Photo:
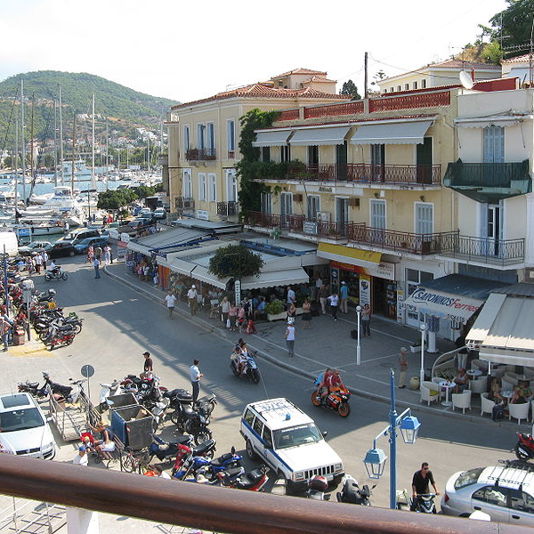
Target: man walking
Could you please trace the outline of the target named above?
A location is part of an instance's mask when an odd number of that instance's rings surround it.
[[[369,304],[365,304],[361,312],[361,320],[362,324],[363,336],[369,336],[370,338],[370,326],[371,310]]]
[[[294,357],[294,353],[295,333],[294,318],[288,318],[287,328],[285,334],[286,343],[288,351],[288,355],[290,358]]]
[[[339,299],[337,292],[333,292],[327,299],[329,303],[331,311],[332,316],[335,321],[337,321],[337,314]]]
[[[96,255],[93,261],[93,265],[95,273],[95,279],[100,279],[100,260]]]
[[[198,367],[199,360],[193,360],[193,364],[190,368],[190,375],[192,390],[193,403],[197,401],[199,394],[199,384],[200,380],[204,375],[200,371]]]
[[[319,292],[319,300],[321,307],[321,311],[324,316],[326,313],[326,308],[327,298],[329,293],[328,286],[324,285],[322,285],[319,289],[318,294]]]
[[[289,287],[288,285],[287,298],[287,308],[289,309],[292,303],[296,305],[296,296],[295,292],[290,285]]]
[[[427,462],[423,462],[421,466],[421,470],[415,472],[412,481],[412,490],[413,496],[411,509],[414,511],[416,506],[419,495],[424,495],[429,493],[429,484],[431,484],[436,495],[440,495],[436,486],[433,475]]]
[[[348,299],[349,291],[347,283],[343,280],[341,283],[340,295],[341,299],[340,310],[343,313],[347,314],[348,312]]]
[[[37,274],[40,274],[43,261],[42,256],[39,254],[38,253],[35,257],[35,265]]]
[[[192,285],[190,289],[187,294],[188,301],[190,309],[190,313],[192,316],[196,315],[197,303],[197,296],[198,296],[195,285]]]
[[[145,358],[144,362],[143,373],[145,374],[151,372],[153,372],[153,361],[152,361],[150,353],[147,351],[143,353],[144,358]]]
[[[172,316],[175,306],[176,302],[176,298],[171,289],[169,289],[168,293],[165,298],[165,302],[169,313],[169,318],[173,319],[172,318]]]
[[[399,357],[399,378],[398,385],[399,389],[403,389],[406,387],[405,385],[408,366],[408,349],[405,347],[401,347]]]
[[[42,263],[44,270],[46,271],[48,259],[49,259],[48,255],[44,249],[41,253]]]

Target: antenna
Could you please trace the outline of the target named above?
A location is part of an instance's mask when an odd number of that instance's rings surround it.
[[[472,89],[474,85],[474,81],[473,81],[471,76],[467,71],[463,70],[462,70],[459,75],[460,81],[462,85],[465,89]]]

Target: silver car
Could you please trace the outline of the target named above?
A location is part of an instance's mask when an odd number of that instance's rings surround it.
[[[507,464],[496,466],[480,467],[456,473],[449,478],[441,503],[441,509],[444,514],[467,517],[475,511],[481,511],[489,515],[492,521],[529,526],[534,526],[534,466],[511,461]]]

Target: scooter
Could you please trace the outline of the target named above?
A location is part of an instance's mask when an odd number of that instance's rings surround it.
[[[52,280],[60,280],[60,279],[65,281],[68,279],[68,275],[65,271],[64,272],[60,266],[56,266],[53,270],[46,270],[45,275],[45,280],[49,281]]]
[[[263,466],[246,473],[242,467],[236,468],[221,472],[217,474],[217,481],[219,485],[232,488],[253,491],[261,491],[265,485],[268,479],[267,475],[268,469],[264,464]]]
[[[47,388],[58,402],[67,402],[71,404],[76,404],[83,391],[83,383],[87,381],[86,379],[73,380],[69,379],[72,385],[76,387],[76,389],[71,386],[65,386],[51,381],[47,372],[43,372],[43,376],[45,383],[43,387]]]
[[[531,434],[521,433],[517,433],[518,440],[514,448],[514,452],[519,460],[526,461],[534,457],[534,438]]]
[[[192,436],[184,435],[179,437],[176,441],[171,442],[167,442],[156,436],[153,436],[153,441],[149,447],[150,461],[155,456],[161,461],[176,457],[180,450],[180,446],[185,446],[190,449],[190,453],[194,456],[201,456],[212,459],[216,449],[214,440],[208,440],[198,446],[194,447]]]
[[[432,514],[436,514],[437,512],[434,500],[435,500],[436,494],[432,493],[427,494],[420,494],[414,499],[412,499],[411,506],[411,510],[419,513]]]
[[[230,357],[230,366],[233,373],[236,377],[245,377],[252,381],[254,384],[258,384],[260,380],[260,373],[255,359],[253,354],[247,352],[245,356],[246,361],[245,361],[243,369],[240,373],[239,368],[239,360],[241,356],[235,352],[233,352]]]
[[[338,502],[348,503],[366,506],[371,506],[370,497],[372,492],[368,485],[365,485],[360,488],[358,483],[351,475],[345,474],[342,480],[342,488],[341,492],[337,492],[336,496]],[[375,486],[371,487],[374,489]]]
[[[310,480],[308,484],[308,488],[306,491],[306,497],[310,499],[324,501],[330,500],[330,494],[325,493],[328,489],[328,482],[325,477],[320,475],[316,475]]]
[[[100,402],[98,407],[99,413],[103,413],[114,403],[108,400],[110,396],[115,396],[119,392],[120,386],[120,382],[117,380],[115,378],[111,384],[100,383],[101,388],[99,398]]]

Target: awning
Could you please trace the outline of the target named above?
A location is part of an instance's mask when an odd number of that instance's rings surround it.
[[[351,138],[350,143],[359,145],[364,144],[422,144],[426,133],[433,121],[429,120],[426,121],[411,121],[390,123],[368,124],[364,124],[358,125],[356,132]]]
[[[350,126],[344,126],[342,127],[311,128],[296,130],[290,141],[290,146],[307,146],[330,145],[343,145],[345,138],[350,129]]]
[[[408,306],[414,306],[418,312],[441,317],[446,317],[465,323],[481,306],[492,290],[506,286],[505,283],[454,274],[425,283],[424,286],[418,286],[406,300],[404,304]]]
[[[488,118],[459,118],[454,121],[457,127],[466,128],[484,128],[493,125],[505,127],[515,126],[523,121],[523,117],[503,116],[498,117]]]
[[[284,146],[288,143],[288,139],[292,132],[291,130],[275,130],[273,131],[262,131],[256,132],[256,140],[251,144],[255,147]]]
[[[491,294],[466,338],[466,343],[474,348],[478,348],[480,359],[498,363],[534,367],[534,330],[532,326],[532,318],[534,314],[534,288],[524,286],[532,286],[525,283],[507,287]]]
[[[230,279],[229,277],[219,278],[215,275],[209,272],[209,270],[204,267],[200,266],[195,266],[190,273],[190,277],[201,282],[223,289],[226,289],[227,284]]]
[[[246,277],[241,280],[241,289],[245,290],[284,286],[295,284],[309,283],[309,277],[303,268],[296,268],[287,270],[263,272],[257,277]]]
[[[370,263],[376,264],[380,263],[382,255],[380,252],[371,251],[339,245],[320,242],[317,251],[317,256],[339,262],[364,266]]]
[[[176,245],[176,249],[182,248],[191,242],[194,242],[210,235],[208,232],[185,228],[174,228],[160,232],[134,240],[128,241],[128,249],[145,255],[150,256],[154,250],[163,249],[164,253],[173,250],[172,245]]]

